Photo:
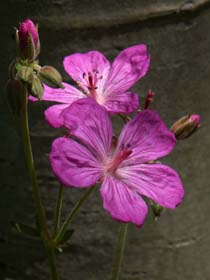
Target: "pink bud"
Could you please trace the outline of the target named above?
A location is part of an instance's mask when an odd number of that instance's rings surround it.
[[[21,23],[18,31],[20,46],[22,49],[26,47],[28,43],[28,38],[31,34],[35,48],[37,48],[38,43],[39,39],[39,37],[38,33],[37,28],[34,24],[30,19],[26,19]]]
[[[181,118],[174,123],[171,128],[171,131],[174,132],[175,135],[178,140],[184,139],[190,136],[199,128],[200,124],[200,116],[196,114],[192,114],[192,115],[185,116]]]
[[[193,122],[196,127],[197,125],[197,128],[200,124],[200,115],[194,114],[190,116],[189,120]]]

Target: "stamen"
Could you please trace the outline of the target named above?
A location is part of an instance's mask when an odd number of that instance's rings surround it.
[[[128,147],[127,149],[123,149],[111,160],[112,161],[108,163],[106,171],[110,173],[114,173],[116,171],[118,167],[121,163],[123,161],[129,157],[132,152],[132,151],[130,148],[129,150],[130,144],[125,145]],[[122,145],[124,146],[123,143]]]

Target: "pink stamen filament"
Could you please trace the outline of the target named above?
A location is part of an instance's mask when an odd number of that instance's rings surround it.
[[[106,171],[110,173],[114,173],[117,169],[118,167],[121,163],[123,161],[128,158],[128,157],[132,152],[133,151],[129,149],[127,150],[122,150],[110,161],[112,162],[109,162],[107,166]]]

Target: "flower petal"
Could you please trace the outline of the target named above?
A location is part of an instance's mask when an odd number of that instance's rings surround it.
[[[134,85],[136,81],[143,77],[147,72],[150,64],[150,57],[147,51],[147,46],[142,44],[140,45],[132,46],[122,51],[116,58],[113,63],[106,81],[104,88],[107,96],[114,93],[125,92]]]
[[[97,86],[101,88],[102,88],[103,84],[106,79],[108,72],[110,68],[110,64],[103,54],[98,51],[90,51],[86,53],[76,53],[65,57],[64,60],[63,64],[66,71],[74,81],[76,81],[83,89],[88,90],[88,89],[86,81],[87,78],[89,73],[93,73],[97,70],[99,77],[102,77],[100,82]]]
[[[49,87],[46,85],[44,85],[44,92],[42,98],[42,100],[47,101],[53,101],[62,103],[66,103],[70,104],[77,100],[81,98],[84,98],[85,96],[84,94],[73,86],[67,83],[62,83],[62,84],[64,87],[64,89],[58,88],[53,88]]]
[[[128,147],[132,152],[128,158],[122,162],[122,165],[130,165],[134,164],[145,163],[152,160],[155,160],[166,155],[170,153],[176,143],[176,140],[174,135],[166,126],[162,120],[157,112],[150,110],[143,110],[124,126],[119,138],[118,143],[116,150],[116,155],[119,151]]]
[[[94,185],[102,176],[102,168],[100,164],[96,160],[92,154],[84,147],[73,140],[69,138],[62,137],[57,139],[53,142],[50,156],[50,160],[53,172],[58,178],[60,182],[66,186],[87,187]]]
[[[107,112],[102,106],[98,105],[94,99],[90,98],[85,98],[79,100],[75,102],[63,112],[64,126],[69,129],[70,133],[75,136],[85,145],[89,148],[93,154],[101,160],[107,157],[107,156],[110,151],[113,131],[112,130],[112,125]]]
[[[67,83],[62,83],[62,84],[64,87],[64,89],[58,88],[52,88],[46,85],[44,85],[44,90],[41,101],[42,100],[45,101],[52,101],[62,103],[68,103],[69,105],[78,99],[86,97],[86,95],[84,94],[79,90]],[[30,95],[29,98],[30,101],[34,102],[38,101],[38,98],[35,97]]]
[[[122,181],[126,184],[134,189],[140,194],[149,197],[157,203],[164,207],[169,208],[174,208],[181,203],[184,193],[183,187],[179,176],[176,171],[167,166],[162,164],[155,164],[143,164],[127,166],[122,168],[119,168],[117,172],[118,176],[120,176]]]
[[[34,102],[39,101],[39,99],[38,98],[31,95],[29,95],[28,98],[29,101]]]
[[[103,184],[100,190],[103,201],[103,206],[109,213],[113,219],[120,221],[125,223],[130,222],[140,227],[144,222],[145,218],[147,214],[147,206],[143,199],[135,192],[131,190],[128,186],[121,181],[115,178],[110,176],[111,177],[105,177]]]
[[[137,109],[139,105],[138,95],[134,93],[127,92],[125,93],[119,93],[111,96],[107,98],[107,100],[104,106],[108,112],[113,113],[130,113],[136,110],[138,110]]]
[[[71,105],[67,104],[58,104],[60,105],[55,105],[51,106],[47,109],[45,110],[44,115],[45,113],[45,118],[49,125],[55,128],[59,128],[59,127],[63,126],[63,119],[61,115],[62,111]]]

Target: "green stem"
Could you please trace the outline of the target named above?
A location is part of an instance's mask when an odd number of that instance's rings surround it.
[[[126,237],[128,226],[128,224],[121,224],[120,227],[118,239],[117,245],[115,253],[115,257],[113,265],[112,274],[112,280],[119,280],[120,275],[120,271],[123,255],[126,241]]]
[[[43,207],[39,190],[37,182],[35,166],[34,165],[33,155],[32,150],[29,131],[28,118],[28,92],[25,84],[24,90],[21,94],[21,120],[23,139],[25,153],[27,165],[29,172],[31,180],[32,185],[33,197],[40,230],[40,234],[48,253],[48,257],[50,265],[52,280],[58,280],[58,277],[55,264],[55,257],[54,248],[51,244],[49,245],[47,244],[51,243],[51,238],[48,229],[45,211]]]
[[[60,226],[61,216],[62,203],[63,197],[63,193],[64,187],[61,185],[60,185],[58,193],[56,208],[55,213],[55,220],[54,231],[54,235],[55,237],[58,232]]]
[[[59,231],[55,239],[55,243],[58,244],[60,240],[62,240],[63,237],[69,225],[72,221],[75,216],[79,210],[84,201],[88,198],[91,193],[95,190],[96,186],[94,186],[92,187],[87,189],[86,191],[81,197],[67,217]]]
[[[22,127],[23,140],[27,165],[29,172],[32,184],[33,196],[37,214],[39,225],[41,228],[43,232],[45,237],[49,236],[46,220],[45,212],[41,201],[41,198],[37,182],[36,174],[33,157],[31,144],[29,132],[28,119],[28,109],[27,111],[28,96],[26,86],[25,85],[25,89],[22,93],[21,92],[22,96],[21,121]]]
[[[51,279],[54,280],[59,280],[59,277],[57,273],[56,267],[56,263],[55,252],[54,248],[50,247],[46,247],[46,248],[48,254],[48,258],[51,274]]]

